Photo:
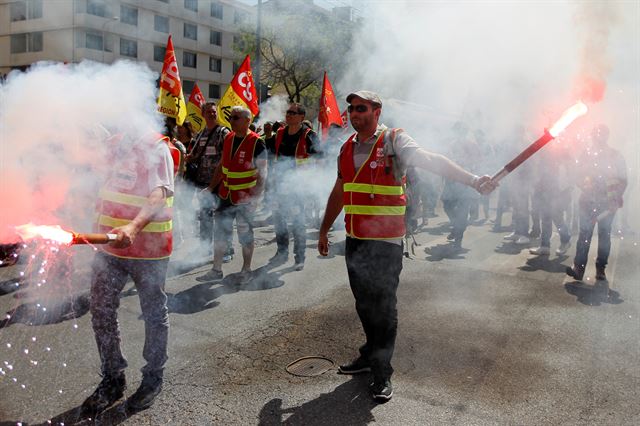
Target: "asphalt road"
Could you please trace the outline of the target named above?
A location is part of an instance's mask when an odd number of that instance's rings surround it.
[[[337,368],[315,377],[294,377],[284,368],[299,357],[319,355],[341,363],[354,357],[363,337],[347,281],[341,232],[334,232],[331,257],[320,259],[314,249],[318,232],[309,229],[306,269],[294,272],[292,256],[287,264],[273,269],[263,268],[253,282],[238,286],[232,273],[240,269],[240,258],[224,266],[227,276],[222,284],[200,283],[194,279],[211,268],[194,257],[190,240],[175,255],[167,285],[171,315],[170,353],[164,388],[153,407],[140,413],[126,413],[122,400],[96,420],[96,424],[292,425],[557,424],[640,425],[640,291],[637,285],[640,270],[638,236],[615,237],[608,272],[611,290],[608,295],[592,287],[594,267],[589,265],[584,283],[576,283],[562,272],[572,257],[533,257],[526,248],[501,241],[504,234],[491,232],[489,225],[471,226],[465,235],[464,252],[455,255],[447,251],[442,215],[418,234],[414,257],[405,260],[398,295],[400,323],[394,359],[394,398],[379,406],[368,397],[368,377],[336,375]],[[20,270],[37,277],[41,259],[0,269],[0,312],[9,312],[0,329],[0,424],[92,424],[77,418],[77,408],[101,380],[86,294],[90,247],[73,247],[73,263],[60,273],[67,278],[37,285],[37,279],[19,278]],[[129,360],[127,396],[132,393],[139,383],[144,333],[137,296],[126,289],[119,312],[124,352]],[[256,229],[258,242],[253,265],[258,269],[276,252],[270,227]],[[554,235],[552,250],[559,244]]]

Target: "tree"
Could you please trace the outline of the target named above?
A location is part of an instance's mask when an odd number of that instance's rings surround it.
[[[350,23],[335,18],[331,15],[321,13],[301,14],[264,13],[263,17],[261,47],[261,83],[272,85],[275,89],[282,88],[287,93],[290,102],[301,102],[310,106],[316,103],[321,90],[323,72],[327,71],[333,75],[338,75],[345,67],[347,54],[351,40]],[[254,31],[244,30],[235,48],[244,55],[255,55],[256,47],[256,36]]]

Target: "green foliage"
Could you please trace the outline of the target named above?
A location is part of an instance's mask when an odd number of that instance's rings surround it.
[[[349,48],[351,43],[351,23],[335,19],[330,15],[315,13],[300,15],[263,15],[261,46],[261,83],[273,85],[275,92],[284,89],[291,102],[301,102],[310,107],[315,106],[319,99],[324,71],[328,71],[333,81],[345,67]],[[256,46],[255,28],[242,33],[234,48],[244,55],[248,54],[255,58]]]

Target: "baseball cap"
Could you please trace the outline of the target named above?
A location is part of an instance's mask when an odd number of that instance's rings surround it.
[[[353,92],[348,95],[346,99],[347,103],[350,103],[353,98],[357,97],[370,102],[376,104],[382,108],[382,102],[378,94],[370,91],[362,90],[361,91]]]

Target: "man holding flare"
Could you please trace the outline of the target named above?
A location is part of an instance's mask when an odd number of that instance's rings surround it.
[[[356,131],[342,147],[338,159],[338,176],[328,200],[319,235],[318,250],[325,257],[329,250],[328,231],[340,212],[344,207],[347,238],[345,256],[350,284],[356,303],[356,308],[366,336],[366,342],[360,349],[360,356],[351,363],[339,367],[342,374],[354,374],[371,371],[373,375],[371,390],[375,400],[381,402],[391,399],[393,392],[390,378],[393,372],[391,362],[397,330],[396,294],[403,257],[402,241],[405,234],[405,219],[406,201],[403,184],[407,167],[422,168],[473,188],[482,193],[490,193],[496,186],[489,176],[480,177],[468,172],[444,156],[426,151],[401,129],[391,129],[379,123],[383,103],[377,94],[369,91],[359,91],[347,95],[348,108],[351,124]]]

